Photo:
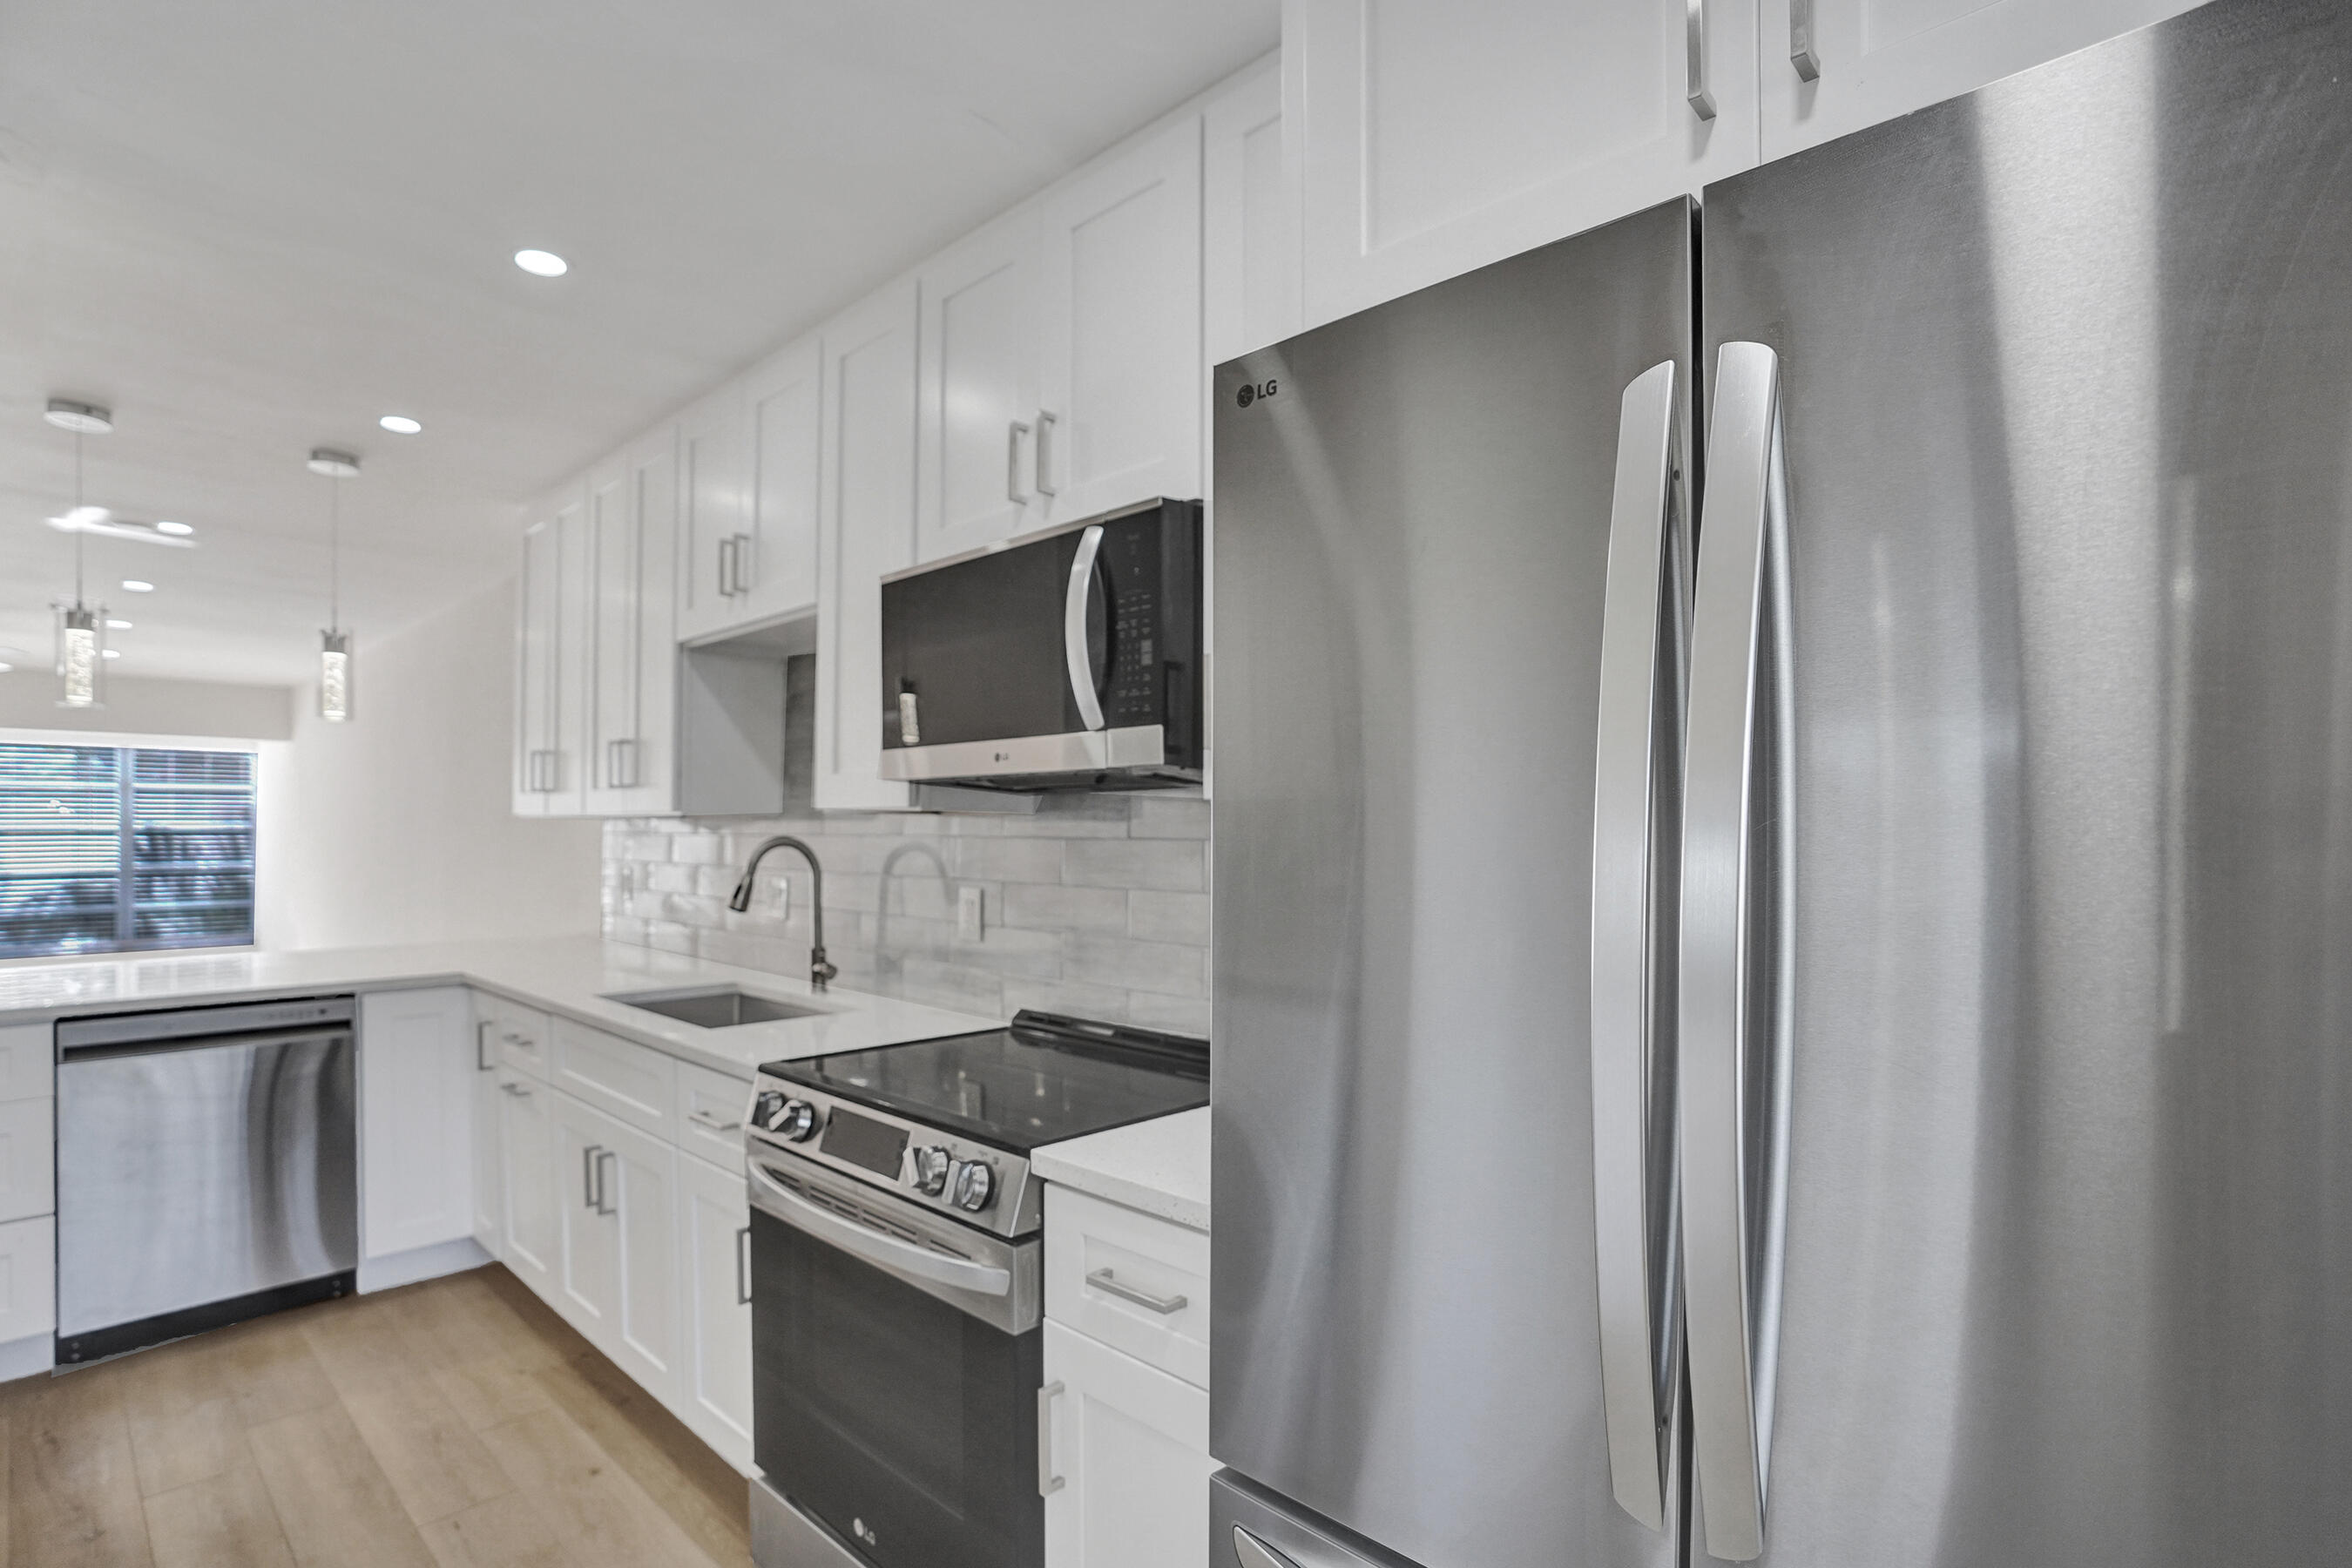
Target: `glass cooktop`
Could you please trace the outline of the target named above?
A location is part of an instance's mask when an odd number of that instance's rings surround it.
[[[1007,1028],[765,1065],[761,1072],[1026,1154],[1034,1147],[1208,1104],[1208,1042],[1183,1037],[1024,1010]]]

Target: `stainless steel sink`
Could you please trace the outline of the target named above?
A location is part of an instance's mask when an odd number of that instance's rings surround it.
[[[834,1009],[750,993],[730,985],[606,994],[605,998],[638,1009],[654,1012],[702,1028],[720,1028],[825,1015]]]

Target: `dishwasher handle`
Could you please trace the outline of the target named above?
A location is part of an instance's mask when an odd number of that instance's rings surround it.
[[[60,1046],[58,1055],[61,1068],[79,1063],[205,1049],[281,1046],[313,1040],[331,1042],[350,1039],[354,1032],[347,1023],[322,1026],[300,1027],[267,1031],[206,1035],[103,1044]]]

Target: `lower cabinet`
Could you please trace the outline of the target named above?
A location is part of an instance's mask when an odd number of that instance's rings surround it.
[[[560,1245],[553,1091],[513,1069],[501,1068],[497,1075],[499,1107],[496,1121],[503,1205],[502,1246],[499,1255],[509,1268],[544,1298],[553,1300]]]
[[[596,1096],[596,1104],[508,1065],[498,1065],[482,1094],[495,1111],[477,1117],[476,1168],[495,1173],[476,1186],[498,1193],[495,1215],[478,1218],[476,1237],[625,1373],[656,1397],[739,1471],[752,1475],[747,1193],[740,1164],[729,1168],[699,1155],[731,1155],[735,1145],[701,1137],[709,1127],[737,1128],[750,1085],[679,1063],[644,1046],[563,1023],[549,1071]],[[668,1103],[651,1105],[656,1085]]]
[[[749,1256],[750,1212],[744,1175],[681,1152],[677,1160],[679,1269],[687,1341],[682,1356],[677,1413],[716,1450],[740,1468],[750,1469],[752,1449],[751,1282]]]
[[[1209,1559],[1209,1397],[1207,1392],[1049,1319],[1045,1325],[1044,1357],[1050,1477],[1045,1477],[1045,1568],[1206,1568]]]
[[[375,1260],[468,1237],[476,1228],[471,1150],[478,1060],[473,997],[463,986],[367,993],[359,998],[359,1080],[361,1121],[362,1257]]]

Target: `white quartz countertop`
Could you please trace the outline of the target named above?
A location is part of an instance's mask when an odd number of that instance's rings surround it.
[[[804,980],[583,937],[362,949],[184,952],[46,963],[0,963],[0,1026],[124,1012],[335,992],[357,993],[463,984],[602,1029],[685,1060],[749,1079],[761,1062],[822,1055],[996,1027],[1000,1020],[840,989],[816,994]],[[716,1029],[699,1027],[605,999],[609,994],[718,984],[827,1009],[819,1016]]]
[[[1210,1110],[1203,1107],[1043,1147],[1032,1152],[1031,1167],[1040,1177],[1206,1233],[1210,1228]]]

